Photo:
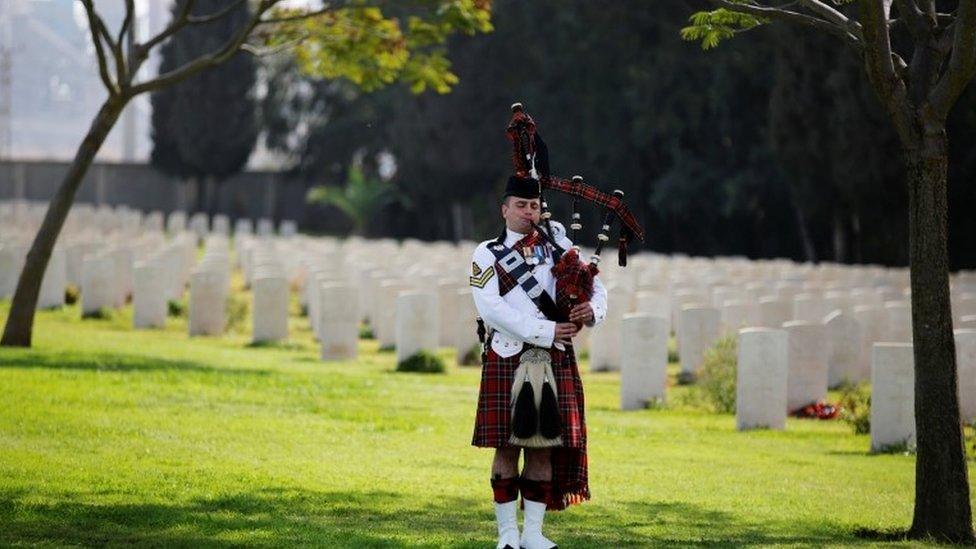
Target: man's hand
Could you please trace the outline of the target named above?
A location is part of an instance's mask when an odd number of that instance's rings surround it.
[[[567,322],[565,323],[557,323],[555,326],[555,332],[554,341],[566,345],[571,345],[572,343],[571,338],[577,334],[578,330],[577,325],[571,322]]]
[[[588,323],[594,321],[594,313],[592,307],[589,302],[583,302],[573,307],[569,315],[569,320],[572,322]]]

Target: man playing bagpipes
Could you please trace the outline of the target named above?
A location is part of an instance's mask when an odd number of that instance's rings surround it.
[[[530,118],[517,103],[508,132],[514,146],[515,174],[508,181],[500,210],[506,226],[497,238],[480,243],[473,255],[470,282],[473,298],[479,314],[479,336],[484,336],[483,367],[472,445],[495,448],[491,477],[499,536],[497,549],[550,549],[557,546],[541,532],[546,509],[560,510],[589,498],[583,389],[571,340],[584,324],[592,326],[606,318],[608,293],[596,275],[599,250],[589,266],[582,263],[563,226],[549,218],[541,190],[558,182],[549,176],[547,151]],[[629,214],[618,196],[601,193],[574,178],[572,188],[587,194],[598,193],[624,220]],[[520,537],[517,522],[517,494],[522,493],[525,520]],[[613,218],[609,213],[601,234],[601,246]],[[524,450],[524,465],[520,476],[517,463]],[[575,237],[579,216],[574,212],[573,227]],[[592,197],[569,193],[588,200]]]

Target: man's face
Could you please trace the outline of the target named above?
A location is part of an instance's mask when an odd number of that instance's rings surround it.
[[[517,197],[508,197],[503,203],[501,208],[502,216],[505,220],[507,228],[513,231],[523,234],[527,234],[531,232],[533,223],[538,224],[540,220],[540,199],[529,199]]]

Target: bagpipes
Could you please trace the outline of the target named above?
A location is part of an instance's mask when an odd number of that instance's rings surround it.
[[[619,218],[621,226],[618,239],[618,261],[620,266],[627,266],[627,245],[635,238],[644,241],[644,231],[623,201],[624,193],[618,189],[609,194],[583,182],[582,176],[575,176],[568,180],[550,175],[548,149],[540,135],[535,122],[520,102],[511,106],[512,116],[506,132],[513,146],[512,159],[516,177],[535,180],[539,182],[542,226],[535,229],[555,248],[557,257],[552,271],[556,281],[556,304],[559,312],[568,317],[570,311],[576,304],[588,301],[592,295],[594,278],[599,272],[600,255],[605,244],[610,238],[611,226]],[[578,234],[582,227],[578,206],[581,199],[607,207],[603,223],[598,234],[598,243],[587,265],[580,258],[580,248],[577,243]],[[551,223],[551,216],[544,192],[550,189],[572,196],[571,240],[574,244],[570,250],[564,250],[554,241]]]

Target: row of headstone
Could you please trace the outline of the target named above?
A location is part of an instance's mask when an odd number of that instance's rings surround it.
[[[796,405],[822,397],[826,389],[822,364],[823,352],[818,350],[817,324],[790,322],[783,329],[765,328],[748,328],[740,331],[737,370],[736,420],[738,429],[764,428],[783,429],[788,412]],[[873,344],[871,352],[871,447],[873,451],[915,442],[914,395],[914,361],[912,344],[903,342],[880,342]],[[969,422],[976,418],[976,330],[962,329],[955,331],[955,339],[961,421]]]

